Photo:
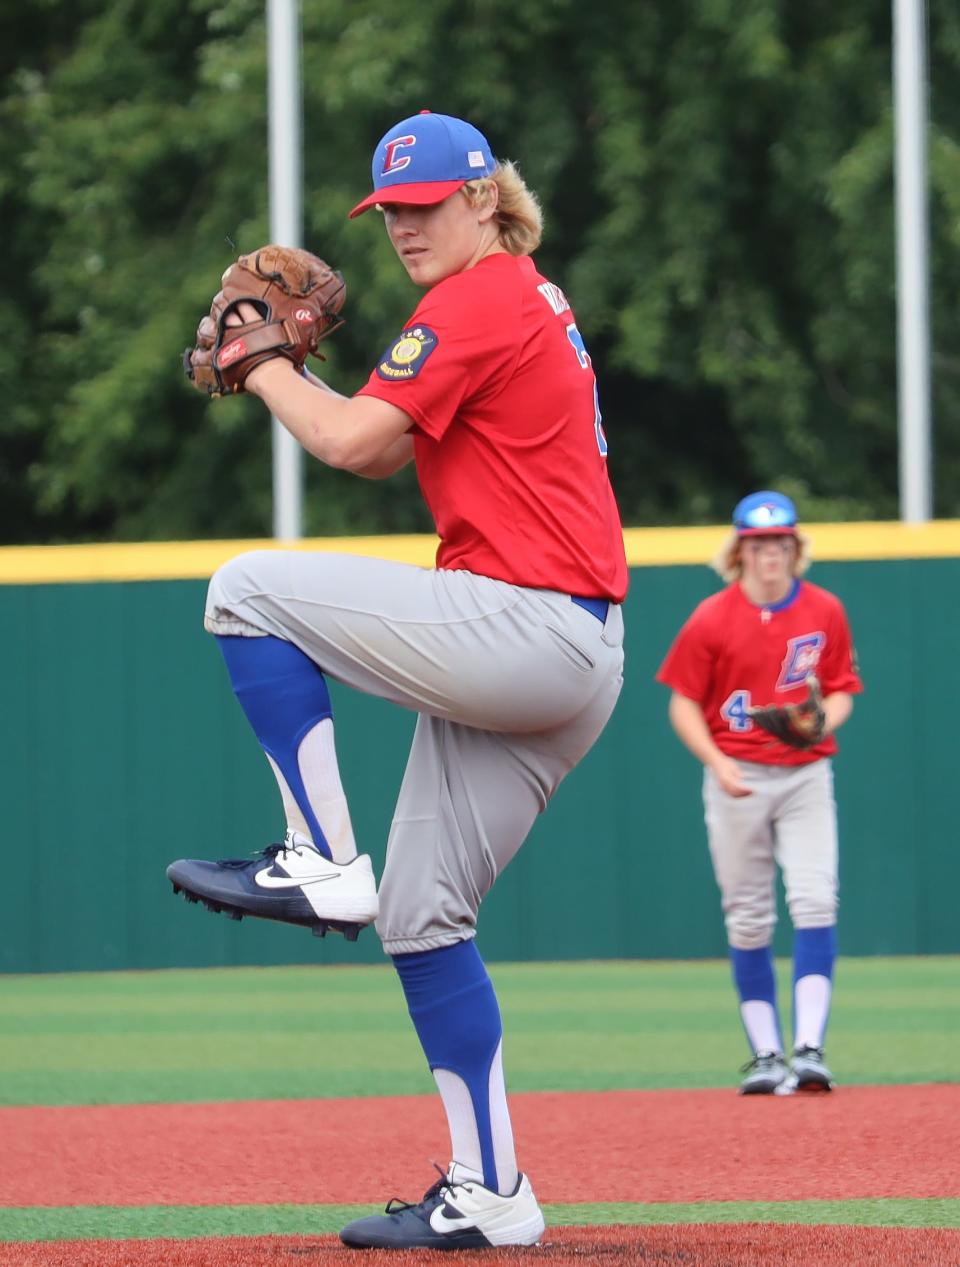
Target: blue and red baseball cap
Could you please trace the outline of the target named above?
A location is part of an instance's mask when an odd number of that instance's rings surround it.
[[[733,513],[733,523],[738,536],[765,535],[796,535],[797,525],[797,513],[793,501],[784,494],[769,489],[747,495],[736,506]]]
[[[451,116],[423,111],[396,124],[382,137],[375,150],[372,163],[373,192],[354,207],[349,214],[350,219],[381,202],[428,205],[442,201],[469,181],[491,175],[497,165],[488,142],[481,132],[465,121]]]

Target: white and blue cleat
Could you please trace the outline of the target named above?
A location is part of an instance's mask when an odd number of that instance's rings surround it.
[[[412,1204],[393,1199],[387,1205],[385,1214],[360,1218],[347,1225],[339,1234],[343,1243],[351,1248],[462,1250],[507,1246],[529,1246],[537,1243],[545,1230],[544,1218],[527,1178],[521,1174],[514,1192],[507,1196],[500,1195],[473,1179],[455,1179],[455,1163],[427,1192],[420,1202]]]
[[[178,860],[165,870],[176,894],[182,893],[187,901],[203,903],[207,909],[237,919],[248,916],[308,927],[318,936],[324,936],[328,930],[340,932],[349,940],[356,940],[360,930],[377,918],[379,906],[372,864],[368,855],[359,855],[346,864],[339,864],[321,854],[307,838],[289,830],[282,844],[273,844],[251,858],[218,861]]]

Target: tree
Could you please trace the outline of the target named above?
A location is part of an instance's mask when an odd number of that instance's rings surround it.
[[[303,0],[305,118],[306,244],[346,271],[349,324],[329,343],[325,371],[340,390],[355,391],[418,299],[373,215],[348,223],[345,212],[369,185],[369,154],[378,135],[404,115],[425,107],[473,118],[543,197],[548,229],[538,262],[570,295],[598,371],[614,480],[627,523],[716,522],[746,489],[773,483],[797,496],[804,517],[894,517],[897,508],[890,15],[866,0],[798,5],[780,0],[679,0],[671,6],[607,0],[584,22],[581,7],[551,0],[434,0],[389,23],[373,0]],[[43,25],[9,14],[0,137],[7,175],[0,188],[8,234],[0,330],[11,405],[0,424],[0,531],[5,541],[265,535],[270,525],[269,424],[258,401],[205,402],[184,386],[178,361],[227,261],[267,238],[265,31],[261,0],[129,0],[68,5],[45,0],[52,20]],[[956,296],[960,276],[960,107],[951,88],[960,67],[960,15],[943,0],[933,0],[930,15],[932,98],[931,158],[938,514],[960,515],[960,395]],[[315,534],[428,528],[412,473],[373,484],[308,463],[307,530]]]

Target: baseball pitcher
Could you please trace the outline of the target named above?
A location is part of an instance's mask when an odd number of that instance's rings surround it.
[[[451,1162],[419,1203],[391,1203],[385,1214],[353,1221],[340,1235],[354,1247],[463,1249],[536,1243],[545,1223],[529,1180],[518,1168],[505,1091],[498,1000],[474,940],[479,906],[564,778],[601,734],[621,691],[626,563],[592,364],[569,301],[530,258],[542,234],[539,204],[510,162],[496,160],[484,135],[464,120],[423,111],[391,127],[373,151],[372,188],[350,215],[376,208],[400,263],[423,296],[400,330],[395,330],[359,393],[345,398],[304,370],[306,356],[339,324],[345,284],[337,271],[305,252],[267,246],[232,265],[184,363],[193,385],[215,397],[253,391],[317,460],[367,478],[387,478],[412,461],[440,540],[435,569],[323,552],[262,550],[230,561],[211,579],[204,623],[220,645],[234,689],[275,773],[286,814],[286,836],[254,858],[176,861],[167,871],[176,889],[216,910],[355,934],[372,921],[396,968],[414,1025],[443,1101],[451,1136]],[[390,833],[379,895],[368,855],[358,854],[336,762],[328,677],[417,713],[415,734]]]

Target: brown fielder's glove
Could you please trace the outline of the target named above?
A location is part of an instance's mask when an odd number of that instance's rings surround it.
[[[322,260],[303,249],[269,245],[241,257],[223,273],[222,288],[197,328],[196,347],[184,350],[183,369],[195,387],[213,397],[244,391],[245,378],[258,365],[279,355],[287,358],[300,370],[308,354],[316,353],[317,343],[343,324],[338,315],[346,297],[343,277]],[[245,301],[259,312],[258,320],[228,326],[227,319]]]
[[[812,674],[806,678],[808,693],[806,699],[798,703],[779,706],[772,705],[748,708],[748,714],[754,723],[787,745],[800,749],[807,749],[822,741],[826,732],[826,719],[818,679]]]

